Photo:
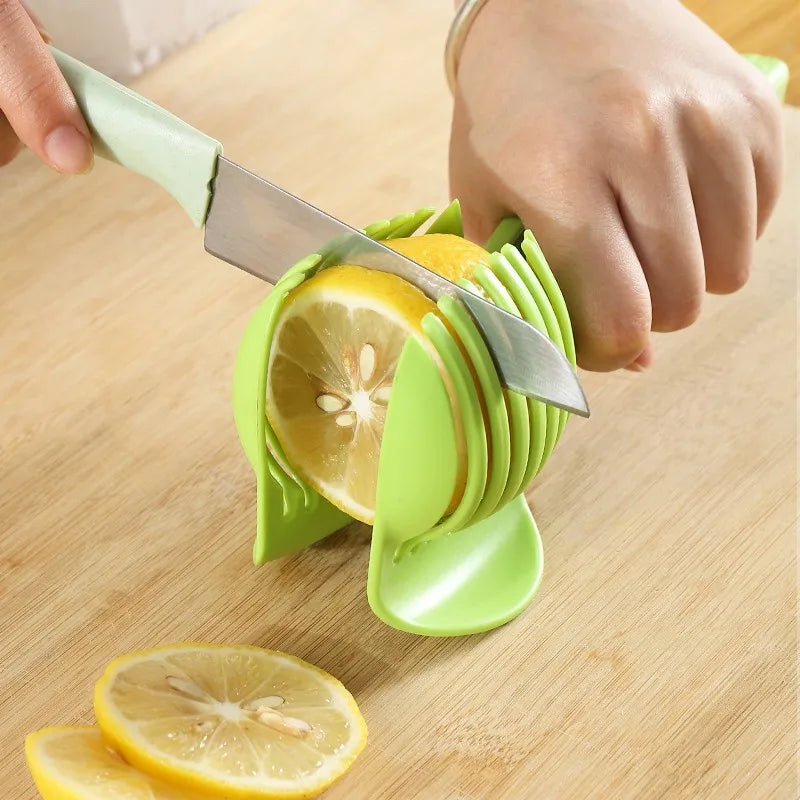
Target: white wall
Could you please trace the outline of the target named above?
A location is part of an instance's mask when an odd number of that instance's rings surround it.
[[[54,45],[114,77],[122,79],[135,75],[157,62],[171,51],[196,38],[223,20],[255,2],[255,0],[28,0],[31,7],[39,14],[53,38]]]

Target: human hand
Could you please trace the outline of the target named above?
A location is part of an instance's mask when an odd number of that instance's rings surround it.
[[[90,133],[73,96],[46,45],[49,38],[41,23],[20,0],[0,0],[0,167],[12,161],[24,145],[28,147],[47,164],[64,173],[79,173],[89,170],[93,161]]]
[[[677,0],[489,0],[475,19],[461,54],[451,136],[451,192],[462,201],[466,235],[484,241],[501,218],[516,213],[535,234],[562,287],[575,329],[579,364],[588,370],[641,369],[651,362],[650,331],[675,331],[695,321],[705,292],[726,293],[739,289],[749,277],[755,239],[763,230],[778,197],[781,182],[782,132],[779,105],[767,80]]]

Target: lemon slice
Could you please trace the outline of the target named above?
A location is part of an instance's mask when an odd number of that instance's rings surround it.
[[[437,313],[436,305],[414,286],[396,276],[347,264],[320,271],[288,295],[272,338],[267,381],[266,414],[288,461],[314,489],[347,514],[371,525],[374,521],[379,456],[387,405],[398,360],[408,338],[416,335],[441,367],[438,354],[422,333],[421,320],[428,313]],[[488,253],[476,244],[452,234],[433,234],[386,241],[387,245],[452,281],[470,277],[477,263],[488,263]],[[460,416],[448,375],[442,366],[442,376],[453,400],[459,452],[459,472],[450,510],[454,509],[463,494],[466,477],[466,460]]]
[[[366,742],[366,726],[353,698],[340,682],[320,669],[289,655],[254,647],[189,644],[154,649],[121,657],[110,664],[95,688],[95,713],[104,736],[132,765],[171,784],[228,798],[287,798],[310,797],[322,791],[348,769]]]
[[[127,763],[104,743],[99,729],[95,727],[50,727],[26,736],[26,757],[36,785],[44,800],[201,800],[201,796],[175,788],[157,779],[149,777]]]

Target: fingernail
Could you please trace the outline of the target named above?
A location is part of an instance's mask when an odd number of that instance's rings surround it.
[[[637,362],[633,362],[625,367],[627,370],[635,372],[646,372],[646,366]]]
[[[90,143],[86,137],[71,125],[63,124],[52,131],[46,138],[44,144],[45,154],[52,167],[61,172],[71,174],[78,174],[87,172],[91,169],[93,162],[93,155]]]

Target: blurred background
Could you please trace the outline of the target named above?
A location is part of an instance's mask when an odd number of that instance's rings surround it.
[[[133,77],[159,61],[175,49],[189,43],[229,17],[249,6],[255,4],[256,0],[65,0],[28,0],[28,4],[42,19],[53,38],[55,45],[117,79]],[[280,2],[274,2],[276,13],[280,13]]]
[[[271,3],[279,15],[283,0],[67,0],[29,0],[30,5],[40,14],[58,46],[119,79],[131,78],[156,63],[175,49],[193,40],[232,15],[257,2]],[[757,52],[778,57],[789,63],[794,79],[790,84],[786,101],[800,105],[800,8],[800,0],[689,0],[685,4],[707,22],[741,52]],[[451,5],[453,0],[430,0]],[[368,4],[378,0],[362,0]]]

